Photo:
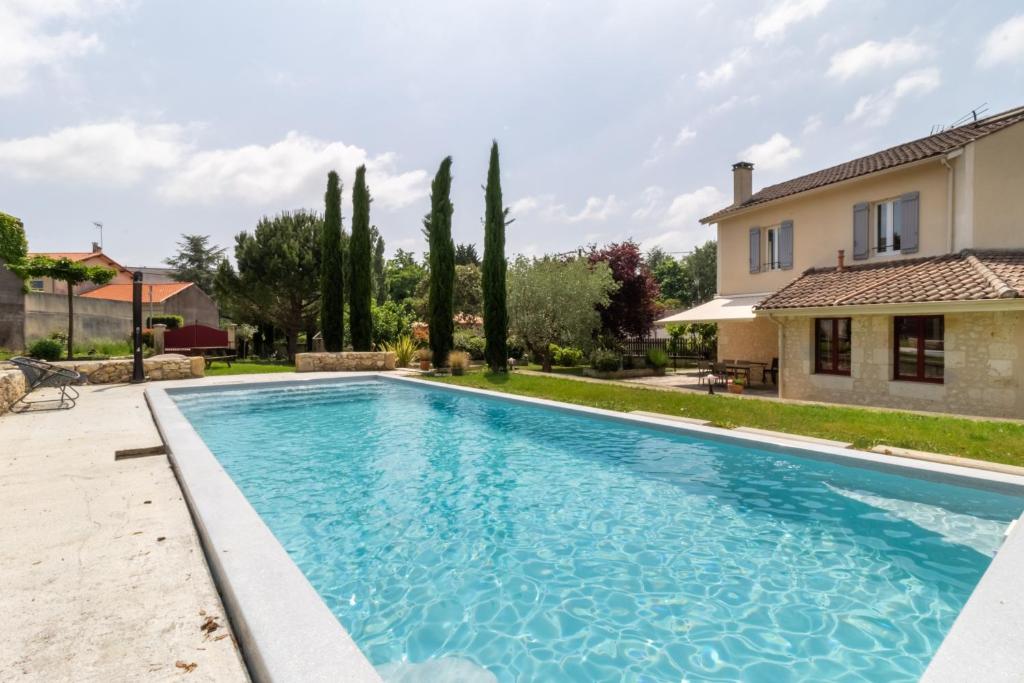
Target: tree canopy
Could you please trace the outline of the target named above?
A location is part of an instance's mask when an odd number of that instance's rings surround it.
[[[481,266],[481,261],[475,244],[470,243],[460,244],[455,245],[455,265],[464,265]]]
[[[371,236],[373,244],[373,261],[372,265],[373,275],[373,293],[375,302],[377,306],[382,306],[387,299],[388,291],[387,286],[385,262],[385,243],[376,226],[371,226]]]
[[[385,278],[388,294],[391,299],[402,304],[415,297],[418,284],[423,280],[426,274],[426,268],[418,262],[414,253],[398,249],[392,258],[385,263]]]
[[[218,265],[223,258],[225,249],[215,245],[210,245],[210,235],[188,234],[181,234],[181,240],[177,244],[177,252],[175,256],[165,259],[164,263],[174,269],[173,278],[180,282],[193,282],[202,290],[210,295],[215,290],[213,286]]]
[[[440,368],[448,367],[448,356],[454,345],[454,323],[453,318],[455,265],[454,260],[455,249],[451,234],[453,207],[450,197],[452,157],[446,157],[441,163],[431,187],[431,211],[424,219],[425,230],[429,244],[429,259],[430,283],[428,299],[429,311],[429,341],[434,366]]]
[[[647,335],[660,310],[658,303],[659,287],[649,270],[636,243],[632,241],[610,244],[600,249],[593,248],[588,255],[589,262],[593,264],[602,262],[607,263],[618,286],[609,303],[601,306],[602,333],[617,338]]]
[[[497,142],[492,141],[485,192],[484,243],[484,261],[482,269],[482,292],[484,313],[485,359],[493,372],[506,370],[508,354],[507,266],[505,252],[505,233],[508,211],[504,206],[500,181],[500,166]]]
[[[338,174],[333,170],[329,172],[325,197],[325,212],[320,241],[321,256],[320,273],[320,328],[325,350],[331,352],[342,351],[344,342],[344,302],[345,294],[344,259],[342,239],[341,186]]]
[[[511,330],[541,363],[545,371],[550,371],[552,362],[549,345],[570,345],[586,349],[592,346],[594,333],[602,326],[599,308],[608,306],[618,286],[607,263],[600,261],[590,265],[585,259],[560,260],[549,258],[530,260],[520,256],[512,265],[508,273],[508,309]]]
[[[351,235],[349,241],[349,259],[351,266],[348,290],[349,294],[349,314],[351,343],[355,351],[368,351],[372,349],[372,251],[373,247],[370,229],[370,208],[371,198],[366,182],[366,166],[362,165],[357,168],[352,196],[353,208]]]
[[[27,256],[28,246],[23,224],[21,220],[8,214],[0,212],[0,260],[9,264],[18,263]]]

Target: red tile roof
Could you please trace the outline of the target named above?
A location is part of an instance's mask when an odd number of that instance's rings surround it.
[[[143,302],[147,303],[151,302],[158,303],[162,302],[186,289],[195,283],[189,282],[176,283],[142,284],[142,290]],[[81,297],[121,301],[132,301],[132,283],[118,283],[105,285],[82,294]]]
[[[741,204],[729,206],[701,219],[701,223],[714,223],[735,212],[806,191],[948,153],[969,143],[1020,122],[1024,120],[1024,107],[1018,107],[980,120],[886,149],[863,157],[763,188]]]
[[[117,269],[123,271],[128,270],[123,266],[102,252],[32,252],[28,256],[45,256],[58,260],[64,258],[74,262],[84,261],[92,257],[98,257],[104,259]]]
[[[939,302],[1024,298],[1024,250],[966,250],[957,254],[896,260],[849,266],[841,271],[834,267],[807,270],[798,278],[766,299],[758,306],[757,310],[771,310],[818,307]]]

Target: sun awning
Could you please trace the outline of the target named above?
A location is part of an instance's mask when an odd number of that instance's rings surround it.
[[[767,294],[754,294],[728,297],[721,296],[690,309],[655,321],[656,326],[677,323],[735,321],[753,320],[755,316],[753,308],[768,296]]]

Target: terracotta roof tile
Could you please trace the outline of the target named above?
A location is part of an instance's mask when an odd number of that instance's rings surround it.
[[[966,250],[958,254],[896,260],[849,266],[841,271],[834,267],[808,270],[798,278],[769,297],[758,306],[758,310],[771,310],[816,307],[982,300],[1024,297],[1024,250],[1007,251],[993,250]]]
[[[143,301],[147,303],[151,301],[155,303],[161,302],[194,285],[190,282],[178,282],[174,283],[163,283],[153,284],[143,283],[142,289]],[[116,283],[102,286],[84,293],[81,297],[121,301],[132,301],[132,283]]]
[[[889,148],[863,157],[763,188],[741,204],[726,207],[700,220],[701,223],[713,223],[734,212],[820,187],[944,154],[1024,120],[1024,106],[974,122]]]

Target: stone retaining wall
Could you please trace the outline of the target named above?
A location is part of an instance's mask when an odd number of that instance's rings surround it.
[[[389,370],[395,369],[395,354],[390,352],[340,352],[336,353],[322,352],[298,353],[295,360],[296,372],[337,371],[366,371]]]
[[[144,359],[144,373],[150,381],[188,379],[205,375],[205,363],[201,357],[192,357],[176,354],[162,354]],[[63,361],[56,364],[76,371],[85,376],[90,384],[128,383],[132,378],[133,363],[132,359],[111,359],[109,360],[83,361]]]
[[[14,402],[24,393],[26,387],[23,373],[18,369],[0,362],[0,415],[6,413]]]

